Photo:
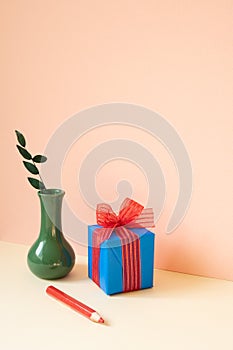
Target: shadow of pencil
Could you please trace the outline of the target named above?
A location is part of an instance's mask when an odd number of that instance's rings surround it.
[[[111,326],[110,322],[108,320],[104,319],[104,323],[102,325],[106,326],[107,327]]]

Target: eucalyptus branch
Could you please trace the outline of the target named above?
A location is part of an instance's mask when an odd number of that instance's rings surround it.
[[[43,183],[45,190],[46,188],[44,182],[39,171],[38,170],[38,175],[40,179],[41,183]],[[32,160],[33,165],[37,168],[35,162]]]
[[[40,180],[36,179],[37,178],[28,177],[29,182],[34,188],[39,189],[46,189],[44,182],[37,167],[35,163],[43,163],[47,161],[47,157],[46,157],[42,155],[37,155],[33,156],[29,153],[25,147],[26,147],[26,142],[25,138],[22,133],[18,132],[20,131],[15,130],[15,131],[19,145],[16,145],[17,148],[22,157],[28,161],[23,161],[23,163],[26,169],[31,173],[39,176]]]

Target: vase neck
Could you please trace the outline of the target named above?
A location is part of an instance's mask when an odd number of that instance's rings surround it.
[[[39,191],[38,195],[40,199],[41,213],[41,219],[40,238],[54,238],[62,235],[62,228],[61,215],[62,203],[64,192],[60,190],[46,190],[44,191]],[[58,191],[56,192],[50,192],[52,191]]]

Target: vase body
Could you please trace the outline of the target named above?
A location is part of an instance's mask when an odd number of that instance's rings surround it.
[[[39,236],[38,238],[28,252],[27,262],[31,272],[40,278],[47,279],[56,279],[64,277],[70,272],[74,265],[75,261],[75,254],[73,249],[64,236],[62,232],[61,216],[62,202],[65,192],[58,189],[48,189],[44,190],[38,191],[41,209],[41,224]]]

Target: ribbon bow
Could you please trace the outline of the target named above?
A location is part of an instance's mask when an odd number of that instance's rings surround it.
[[[93,233],[92,240],[92,278],[97,285],[100,285],[99,276],[99,269],[100,247],[102,243],[110,238],[113,231],[115,231],[116,235],[120,238],[122,247],[123,286],[124,292],[133,290],[140,289],[141,283],[140,249],[140,241],[138,235],[131,230],[131,228],[145,228],[154,227],[154,220],[152,207],[144,209],[143,206],[129,198],[126,198],[121,205],[120,210],[118,215],[113,211],[110,205],[103,203],[97,205],[96,216],[98,225],[103,226],[100,228],[96,228]]]

